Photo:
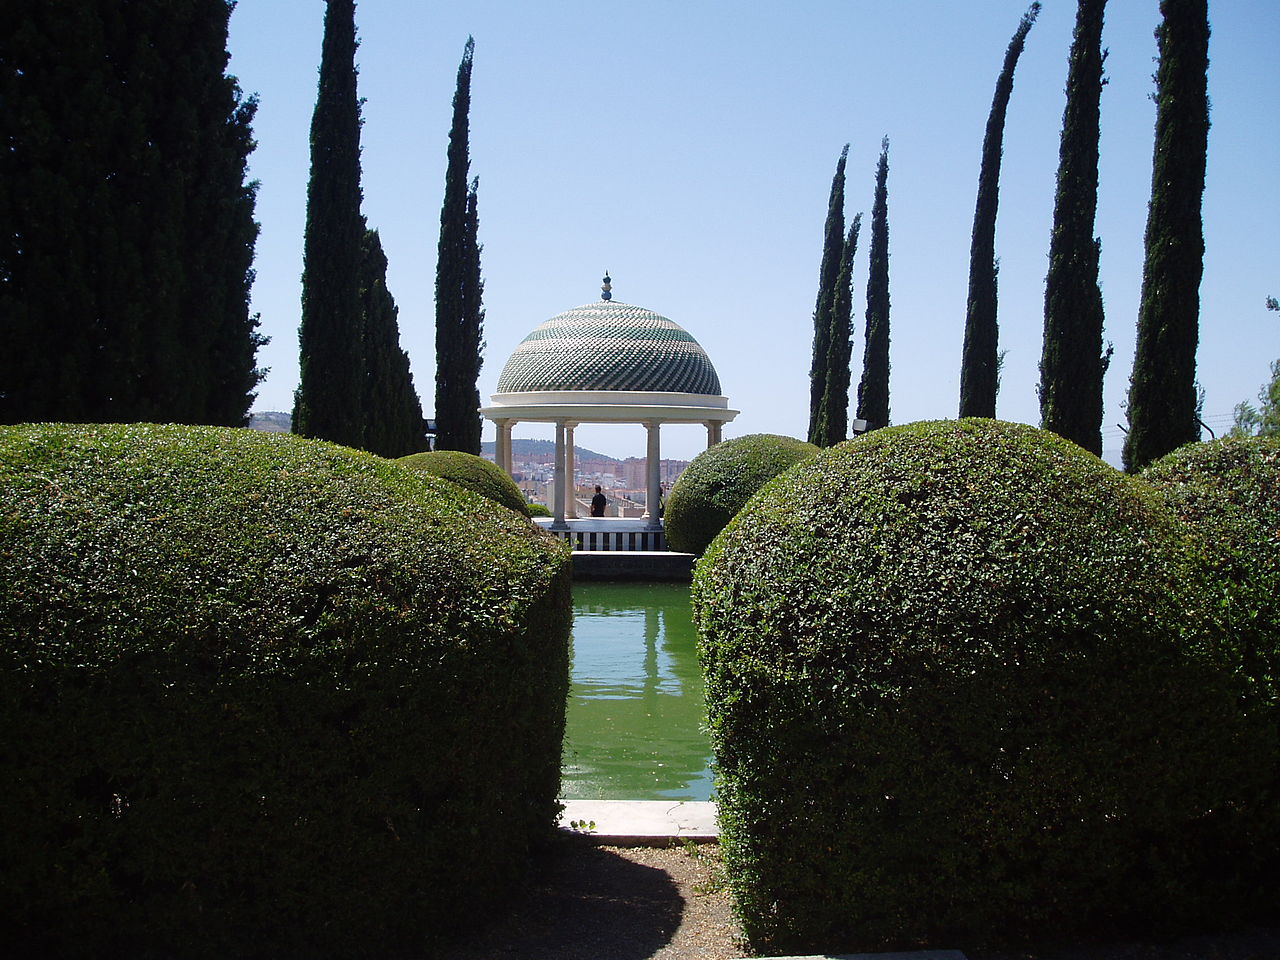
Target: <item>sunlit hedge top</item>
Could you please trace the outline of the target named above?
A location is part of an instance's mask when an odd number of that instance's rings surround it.
[[[1142,474],[1143,478],[1160,486],[1169,504],[1185,519],[1198,523],[1221,517],[1231,517],[1251,524],[1257,531],[1280,531],[1280,437],[1254,437],[1227,437],[1213,442],[1188,444],[1150,465]]]
[[[887,428],[832,448],[780,474],[753,497],[710,546],[696,568],[692,591],[716,766],[722,849],[739,916],[752,943],[790,954],[985,943],[1098,930],[1152,930],[1162,923],[1204,923],[1274,904],[1273,888],[1259,884],[1276,857],[1274,732],[1212,643],[1196,643],[1185,627],[1205,588],[1189,575],[1188,533],[1152,487],[1047,431],[989,420],[967,419]]]
[[[522,516],[458,486],[365,453],[295,436],[203,427],[44,425],[0,428],[0,729],[25,733],[0,750],[0,863],[0,925],[21,956],[340,957],[416,954],[508,894],[532,846],[549,834],[556,816],[569,653],[569,553]]]
[[[675,484],[666,503],[665,522],[667,540],[674,550],[700,554],[755,492],[779,473],[821,451],[819,447],[791,437],[765,434],[755,434],[732,439],[713,446],[696,457]]]
[[[1001,649],[1020,656],[1040,655],[1023,643],[1031,637],[1068,645],[1139,632],[1157,608],[1168,608],[1171,584],[1179,569],[1180,530],[1154,491],[1051,433],[1023,425],[972,419],[911,424],[887,429],[836,446],[780,475],[734,518],[700,562],[695,587],[706,618],[731,598],[735,616],[750,616],[751,628],[738,631],[732,643],[759,643],[784,659],[801,649],[785,638],[803,635],[861,664],[865,679],[912,670],[963,670],[974,656]]]
[[[1246,437],[1186,445],[1149,466],[1141,475],[1163,493],[1167,503],[1195,532],[1199,580],[1213,585],[1206,613],[1225,630],[1239,664],[1252,679],[1265,681],[1273,698],[1280,696],[1280,437]]]
[[[288,661],[354,656],[369,643],[405,647],[462,642],[509,628],[532,598],[542,596],[563,561],[559,550],[522,518],[456,486],[376,457],[294,436],[228,429],[145,425],[39,425],[0,428],[0,633],[6,634],[5,655],[114,658],[124,649],[189,647],[193,655],[232,662],[247,670],[271,670]]]
[[[415,454],[402,458],[399,462],[414,469],[449,481],[523,514],[529,516],[528,506],[522,493],[511,477],[497,465],[481,457],[459,451],[433,451]]]

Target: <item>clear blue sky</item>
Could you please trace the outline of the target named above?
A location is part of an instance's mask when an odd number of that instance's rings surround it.
[[[848,215],[870,209],[880,139],[890,137],[891,406],[894,423],[956,416],[971,226],[982,135],[1003,53],[1026,5],[1018,0],[923,0],[909,4],[845,0],[781,3],[652,0],[648,3],[366,0],[357,6],[365,213],[389,256],[388,285],[400,308],[400,333],[428,416],[434,401],[434,270],[451,103],[457,66],[468,34],[476,41],[471,117],[472,172],[478,176],[487,342],[479,392],[486,403],[506,359],[527,332],[561,310],[597,299],[603,270],[612,272],[615,299],[648,307],[683,325],[707,349],[738,417],[725,437],[762,432],[805,435],[813,311],[827,194],[839,150],[849,141]],[[1274,0],[1217,0],[1211,3],[1210,128],[1199,377],[1207,392],[1206,420],[1221,433],[1237,401],[1254,398],[1280,348],[1280,317],[1263,309],[1267,294],[1280,295],[1280,7]],[[231,72],[260,100],[250,174],[260,181],[254,308],[272,342],[258,357],[272,372],[260,388],[255,410],[290,410],[296,379],[309,120],[314,106],[324,10],[322,0],[241,0],[231,19]],[[1019,65],[1006,128],[998,229],[1001,347],[1008,350],[998,411],[1004,419],[1036,423],[1045,272],[1074,2],[1047,0]],[[1099,215],[1107,338],[1116,345],[1105,393],[1104,447],[1118,450],[1133,349],[1153,142],[1156,0],[1111,0],[1104,33],[1109,83],[1103,91]],[[644,455],[643,427],[581,427],[578,444],[617,456]],[[663,456],[691,458],[705,446],[704,429],[664,428]],[[867,230],[856,262],[854,384],[861,370]],[[550,436],[546,426],[524,424],[515,436]]]

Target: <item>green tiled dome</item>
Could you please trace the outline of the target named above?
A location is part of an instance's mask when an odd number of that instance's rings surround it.
[[[507,362],[499,379],[498,394],[547,391],[600,390],[671,392],[720,396],[720,380],[705,351],[689,333],[672,321],[648,309],[614,301],[602,300],[565,311],[541,324],[520,343]]]

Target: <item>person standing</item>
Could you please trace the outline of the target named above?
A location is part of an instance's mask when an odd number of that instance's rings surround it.
[[[603,495],[601,486],[595,485],[595,494],[591,502],[591,517],[604,517],[607,503],[607,498]]]

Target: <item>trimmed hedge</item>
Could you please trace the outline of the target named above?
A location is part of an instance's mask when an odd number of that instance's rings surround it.
[[[752,946],[782,953],[836,952],[928,945],[957,947],[1232,922],[1253,909],[1274,909],[1275,883],[1262,881],[1277,848],[1270,785],[1275,736],[1222,664],[1179,640],[1180,609],[1191,602],[1182,528],[1152,489],[1048,432],[984,419],[890,427],[831,449],[770,482],[718,537],[696,569],[693,593],[707,692],[726,873]]]
[[[755,434],[729,440],[713,446],[697,456],[676,482],[666,502],[664,525],[667,542],[674,551],[701,554],[715,537],[761,487],[778,474],[820,452],[821,448],[794,438],[765,434]]]
[[[528,511],[530,517],[552,517],[554,513],[545,505],[540,503],[532,502],[526,504]]]
[[[45,425],[0,428],[0,783],[0,921],[8,949],[24,956],[396,956],[423,953],[518,880],[531,846],[550,834],[555,820],[568,670],[570,565],[566,551],[511,512],[449,484],[370,455],[289,435],[197,427]]]
[[[1259,684],[1273,703],[1280,707],[1280,437],[1244,437],[1188,445],[1152,464],[1140,475],[1159,489],[1170,508],[1190,526],[1196,535],[1196,577],[1214,586],[1208,597],[1207,615],[1213,623],[1201,629],[1210,634],[1214,623],[1230,645],[1230,654],[1249,681]]]
[[[525,498],[513,479],[497,465],[479,456],[459,451],[428,451],[401,458],[398,462],[463,487],[526,516],[530,516]]]

